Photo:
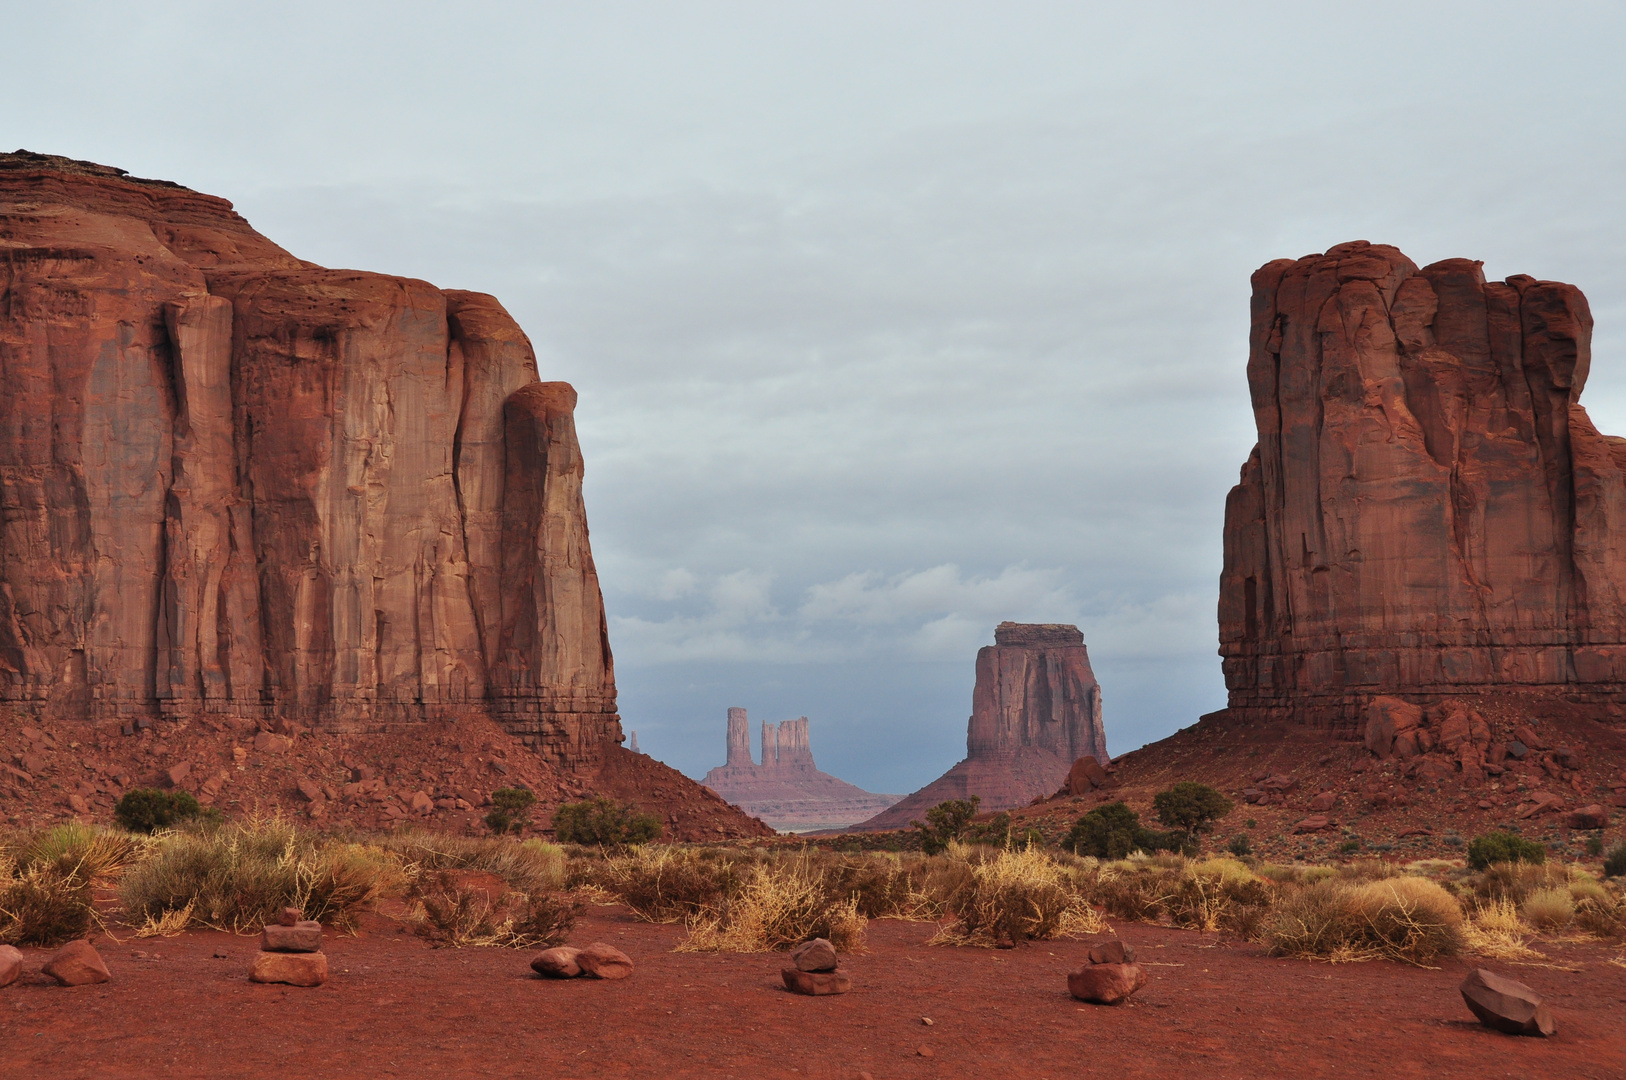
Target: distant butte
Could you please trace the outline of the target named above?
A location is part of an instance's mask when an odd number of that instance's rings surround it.
[[[800,832],[844,828],[886,809],[898,800],[899,796],[871,793],[817,769],[811,752],[807,717],[762,725],[762,763],[753,762],[746,708],[732,707],[728,710],[727,763],[709,771],[702,782],[726,800],[779,831]]]
[[[1073,625],[1001,623],[995,630],[995,644],[978,651],[972,714],[968,723],[967,757],[937,780],[854,828],[869,831],[905,828],[938,802],[979,796],[982,812],[1012,809],[1053,793],[1065,783],[1074,760],[1089,755],[1104,763],[1109,761],[1102,719],[1101,692],[1090,665],[1082,633]]]

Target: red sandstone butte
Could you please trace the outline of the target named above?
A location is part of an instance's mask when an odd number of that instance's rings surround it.
[[[845,828],[879,813],[898,801],[899,796],[872,793],[817,769],[811,753],[807,717],[762,725],[762,764],[756,764],[752,758],[747,713],[745,708],[729,707],[726,763],[709,771],[701,782],[722,798],[777,830],[795,832]]]
[[[1087,755],[1108,762],[1099,690],[1080,631],[1074,625],[1001,623],[995,630],[996,645],[982,647],[977,657],[972,714],[968,722],[967,757],[940,778],[855,828],[868,831],[905,828],[938,802],[979,796],[981,812],[1013,809],[1050,794],[1065,783],[1074,760]]]
[[[1346,737],[1358,736],[1363,704],[1373,694],[1441,695],[1522,689],[1559,694],[1619,718],[1626,693],[1626,440],[1600,435],[1578,402],[1589,371],[1592,318],[1585,298],[1575,286],[1520,276],[1488,283],[1478,262],[1454,258],[1419,268],[1393,247],[1353,241],[1304,259],[1272,261],[1254,274],[1248,373],[1259,440],[1226,504],[1219,624],[1231,713],[1248,719],[1298,719]]]
[[[376,273],[328,269],[300,260],[259,234],[222,199],[95,165],[22,152],[0,156],[0,292],[6,299],[0,334],[0,640],[0,698],[48,725],[62,718],[117,725],[165,716],[294,721],[330,732],[384,730],[403,722],[485,715],[534,744],[546,761],[572,768],[596,768],[620,737],[612,659],[581,493],[583,463],[572,420],[577,395],[567,383],[542,383],[528,338],[493,297]]]

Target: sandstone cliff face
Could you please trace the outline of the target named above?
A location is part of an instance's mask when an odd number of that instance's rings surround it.
[[[91,165],[19,153],[0,156],[0,363],[9,392],[0,410],[0,697],[43,717],[138,723],[160,715],[280,719],[342,732],[474,711],[493,716],[558,764],[593,764],[620,735],[611,658],[581,496],[582,461],[573,426],[574,391],[564,383],[541,383],[527,338],[494,298],[384,275],[326,269],[302,262],[258,234],[221,199]]]
[[[702,783],[730,803],[777,830],[796,832],[844,828],[872,816],[897,801],[897,796],[871,793],[817,769],[812,757],[807,717],[762,725],[762,762],[758,764],[752,759],[746,709],[731,706],[728,712],[726,764],[710,770]]]
[[[1109,762],[1102,719],[1101,696],[1080,631],[1072,625],[1002,623],[995,630],[996,643],[978,651],[972,714],[968,723],[967,757],[934,782],[857,827],[868,830],[904,828],[944,800],[979,797],[981,811],[1012,809],[1052,793],[1065,782],[1074,760],[1086,756]]]
[[[1356,242],[1296,261],[1273,261],[1254,274],[1248,377],[1260,439],[1227,503],[1220,607],[1220,648],[1233,712],[1294,718],[1354,735],[1366,700],[1376,693],[1449,694],[1504,689],[1555,691],[1617,712],[1626,691],[1626,441],[1599,435],[1578,402],[1590,365],[1591,316],[1584,296],[1573,286],[1521,277],[1487,283],[1478,263],[1454,258],[1419,269],[1395,248]]]

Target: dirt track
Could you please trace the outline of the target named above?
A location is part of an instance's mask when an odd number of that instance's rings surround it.
[[[1560,1028],[1554,1040],[1500,1036],[1472,1021],[1455,988],[1469,964],[1454,960],[1436,972],[1386,963],[1328,965],[1266,958],[1258,947],[1159,927],[1125,924],[1122,933],[1150,964],[1151,983],[1125,1007],[1089,1007],[1067,996],[1064,977],[1088,945],[1064,940],[1007,951],[924,947],[931,925],[872,921],[867,953],[844,960],[856,988],[843,998],[798,998],[780,988],[781,957],[673,953],[681,929],[640,923],[616,907],[584,916],[572,941],[607,940],[631,954],[639,967],[625,982],[543,981],[530,975],[526,953],[491,949],[431,949],[380,920],[358,937],[329,934],[330,982],[315,990],[253,985],[245,979],[258,940],[202,931],[173,939],[96,941],[115,977],[111,984],[64,990],[36,974],[46,953],[29,949],[23,981],[0,991],[0,1075],[31,1077],[706,1077],[1079,1077],[1513,1077],[1537,1080],[1626,1076],[1626,967],[1611,963],[1621,952],[1597,943],[1540,946],[1558,968],[1485,964],[1548,995]]]

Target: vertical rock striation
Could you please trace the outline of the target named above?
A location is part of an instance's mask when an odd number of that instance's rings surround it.
[[[620,735],[611,656],[581,496],[582,460],[573,425],[574,391],[564,383],[540,383],[530,342],[495,299],[386,275],[326,269],[299,260],[255,232],[224,200],[99,166],[19,152],[0,156],[0,362],[10,392],[0,407],[0,697],[45,718],[137,723],[162,715],[281,719],[344,732],[476,711],[490,714],[561,765],[592,765]]]
[[[1087,755],[1108,762],[1099,687],[1091,668],[1081,632],[1074,625],[1003,623],[995,629],[995,644],[978,650],[972,714],[968,722],[967,757],[934,782],[857,827],[867,830],[902,829],[941,801],[979,797],[982,811],[1011,809],[1053,792],[1065,782],[1074,760]]]
[[[1296,719],[1350,736],[1372,694],[1435,695],[1510,690],[1556,692],[1619,716],[1626,683],[1626,440],[1599,435],[1578,401],[1589,371],[1592,319],[1584,296],[1574,286],[1522,276],[1487,283],[1478,262],[1454,258],[1419,268],[1393,247],[1354,242],[1297,261],[1277,260],[1254,274],[1248,376],[1259,440],[1227,502],[1219,614],[1221,654],[1233,713]]]

